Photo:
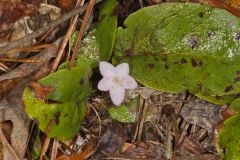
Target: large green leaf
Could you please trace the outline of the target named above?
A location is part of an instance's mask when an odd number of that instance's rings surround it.
[[[179,54],[175,54],[157,55],[156,56],[142,55],[132,56],[131,58],[123,57],[119,57],[116,59],[120,62],[127,62],[131,66],[131,73],[139,82],[144,84],[149,87],[164,91],[176,93],[183,92],[187,90],[195,94],[220,96],[226,93],[236,93],[239,91],[240,83],[234,79],[238,76],[235,72],[239,70],[240,64],[238,61],[234,61],[226,59],[222,59],[219,57],[202,55],[184,54],[183,53]]]
[[[209,7],[204,5],[189,3],[165,3],[163,4],[144,8],[130,15],[125,22],[126,28],[118,28],[116,35],[114,50],[115,56],[115,63],[128,62],[130,66],[133,77],[146,86],[163,91],[170,92],[183,92],[187,90],[206,99],[213,99],[211,97],[218,97],[228,95],[236,95],[240,90],[240,32],[240,19],[224,10]]]
[[[219,143],[220,147],[224,154],[224,160],[240,160],[240,122],[239,124],[240,118],[240,114],[239,114],[226,120],[224,124],[224,128],[221,129],[219,135]]]
[[[39,83],[43,86],[47,87],[51,87],[55,90],[48,94],[45,100],[38,99],[32,91],[28,88],[24,89],[23,99],[26,109],[26,111],[30,117],[37,119],[40,129],[45,132],[51,137],[55,137],[62,140],[67,140],[72,138],[80,128],[81,122],[83,119],[86,107],[86,100],[88,95],[90,91],[89,78],[91,71],[90,66],[86,63],[81,63],[81,66],[70,68],[72,69],[62,69],[40,80]]]
[[[117,16],[113,14],[113,12],[118,3],[117,0],[108,0],[107,2],[106,0],[100,11],[99,17],[100,21],[100,22],[97,27],[96,37],[99,45],[100,56],[101,60],[108,61],[110,61],[109,60],[111,56],[114,42],[116,29],[117,27]]]

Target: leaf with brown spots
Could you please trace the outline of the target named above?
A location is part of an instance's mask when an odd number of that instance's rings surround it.
[[[143,8],[129,16],[124,22],[125,28],[119,27],[117,30],[114,49],[115,56],[113,62],[120,63],[126,62],[130,64],[131,73],[135,79],[144,85],[151,88],[157,89],[161,91],[178,93],[188,91],[206,100],[223,104],[230,103],[240,91],[240,82],[239,78],[240,72],[240,56],[239,52],[240,48],[239,37],[240,23],[240,19],[222,9],[214,8],[204,5],[189,3],[162,3],[164,4]],[[129,57],[126,51],[131,51]],[[216,97],[221,97],[218,101]]]
[[[86,107],[86,100],[91,88],[89,82],[89,77],[91,74],[91,69],[90,65],[86,62],[83,61],[79,62],[78,60],[77,66],[70,69],[61,69],[58,71],[49,75],[43,79],[39,80],[39,84],[35,85],[35,90],[37,87],[37,94],[35,94],[28,88],[24,89],[23,100],[25,105],[25,109],[28,114],[30,118],[33,118],[37,120],[39,124],[39,128],[43,131],[46,132],[49,137],[55,137],[62,140],[68,140],[72,138],[80,128],[80,124],[83,119]],[[41,98],[39,100],[39,93]]]
[[[164,55],[153,56],[137,55],[130,58],[126,57],[118,57],[117,63],[127,62],[130,66],[132,76],[141,83],[148,87],[156,89],[161,91],[178,93],[181,92],[183,93],[188,90],[189,92],[200,96],[200,97],[210,101],[215,102],[212,97],[220,97],[230,95],[233,97],[240,91],[240,82],[235,80],[236,72],[239,69],[240,63],[232,63],[232,61],[227,59],[223,60],[219,57],[200,55],[186,54],[182,53],[180,54],[171,54],[167,55],[167,61],[165,62],[162,57]],[[225,102],[229,103],[231,99],[227,98],[226,101],[223,97],[219,102],[222,101],[221,104]],[[159,61],[155,61],[155,59],[159,59]],[[167,64],[168,68],[165,68]]]

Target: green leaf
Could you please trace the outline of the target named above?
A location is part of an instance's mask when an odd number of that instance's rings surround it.
[[[240,98],[237,98],[231,103],[230,108],[235,111],[238,112],[240,111]]]
[[[240,118],[240,114],[239,114],[230,118],[225,121],[224,126],[220,131],[219,136],[219,143],[220,147],[224,154],[224,160],[240,160],[240,122],[239,124]]]
[[[131,73],[135,79],[146,86],[163,91],[176,93],[188,91],[206,99],[213,99],[208,97],[220,97],[228,95],[234,95],[240,92],[240,56],[239,52],[240,48],[240,42],[238,38],[240,27],[240,20],[236,17],[224,10],[213,8],[203,5],[191,3],[165,3],[163,4],[144,8],[130,15],[125,22],[126,28],[118,28],[116,35],[114,50],[115,55],[114,59],[115,63],[129,62]]]
[[[221,96],[211,96],[203,95],[199,93],[198,93],[195,95],[202,99],[213,103],[216,104],[221,105],[230,104],[237,98],[238,98],[239,95],[237,94],[233,94]]]
[[[137,108],[138,100],[136,99],[134,99],[132,100],[124,105],[124,104],[118,107],[115,106],[108,109],[108,112],[111,117],[112,118],[120,122],[125,123],[135,123],[137,119]]]
[[[89,63],[92,67],[93,68],[97,67],[100,60],[99,49],[99,47],[96,38],[96,29],[91,29],[86,36],[82,41],[81,43],[81,47],[79,48],[78,53],[76,59],[78,60],[82,60]],[[78,36],[78,31],[74,32],[71,38],[73,44],[72,49],[74,48],[76,41],[76,40]]]
[[[24,89],[23,99],[27,112],[30,118],[34,118],[38,120],[39,127],[42,131],[47,133],[50,137],[54,137],[63,140],[68,140],[72,138],[80,128],[81,122],[83,119],[86,107],[86,100],[88,95],[90,91],[89,79],[91,72],[90,66],[86,63],[82,63],[81,66],[70,68],[72,69],[62,69],[40,80],[39,82],[41,85],[54,88],[54,92],[48,94],[46,100],[46,101],[36,98],[34,93],[28,88]]]
[[[40,80],[39,83],[43,85],[44,86],[50,86],[54,88],[54,92],[49,94],[47,98],[51,100],[57,101],[60,102],[73,102],[79,99],[85,99],[88,94],[90,88],[89,85],[89,78],[91,70],[90,69],[88,64],[86,63],[82,63],[81,67],[74,67],[70,69],[63,69],[51,74],[48,76]]]
[[[222,60],[220,57],[217,57],[202,55],[185,54],[181,53],[182,54],[173,54],[152,56],[140,55],[129,58],[125,57],[117,57],[118,62],[126,62],[130,65],[131,71],[131,75],[135,78],[141,83],[148,87],[156,89],[163,91],[175,93],[184,92],[187,90],[191,92],[191,93],[203,95],[221,96],[226,93],[236,93],[239,91],[240,83],[234,82],[234,77],[236,77],[236,71],[239,69],[240,63],[233,63],[227,59]],[[192,64],[192,61],[196,61],[196,63],[201,63],[201,65],[196,66]],[[234,88],[231,90],[227,90],[231,86]],[[222,72],[222,71],[224,71],[224,76]]]
[[[100,59],[108,62],[111,56],[115,38],[115,34],[117,26],[117,16],[113,14],[113,12],[115,8],[118,4],[118,1],[116,0],[108,0],[107,2],[106,0],[100,11],[100,16],[99,14],[100,22],[97,27],[96,37],[99,45],[100,57]]]

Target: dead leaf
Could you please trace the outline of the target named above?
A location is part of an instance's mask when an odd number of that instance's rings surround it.
[[[27,147],[27,142],[29,133],[28,132],[28,120],[26,116],[27,115],[22,114],[22,110],[21,112],[18,107],[13,106],[6,101],[7,100],[2,100],[0,103],[0,122],[9,121],[11,121],[13,125],[13,129],[10,138],[11,142],[11,146],[17,155],[21,158],[23,158],[25,154]],[[4,159],[7,155],[7,152],[4,152],[3,155]]]
[[[124,128],[122,124],[118,122],[115,122],[108,125],[106,130],[104,134],[100,137],[99,146],[98,144],[97,150],[93,156],[93,159],[101,159],[102,157],[106,157],[101,153],[111,154],[110,155],[115,153],[116,151],[121,149],[122,145],[127,141],[128,137],[124,132]]]
[[[60,9],[64,12],[69,11],[74,8],[74,1],[72,0],[57,0],[56,6],[60,8],[62,8]]]
[[[199,155],[203,153],[203,149],[200,143],[190,140],[188,137],[186,137],[183,142],[182,146],[181,147],[182,150],[185,150],[185,152],[188,151],[189,153]]]
[[[1,122],[0,125],[0,131],[1,129],[8,142],[10,142],[10,136],[12,132],[13,126],[12,121],[6,120],[8,121]]]
[[[220,160],[222,159],[220,155],[208,154],[204,154],[202,155],[192,155],[178,156],[177,155],[176,160]]]
[[[0,1],[0,33],[4,32],[8,32],[12,29],[14,21],[15,22],[25,16],[30,15],[36,12],[38,7],[39,7],[40,0],[30,1],[24,1],[26,2],[19,0],[15,0],[11,1]]]
[[[141,142],[135,145],[127,143],[124,144],[122,148],[122,151],[120,155],[121,157],[125,157],[128,159],[130,158],[133,159],[152,160],[166,160],[166,152],[164,148],[160,145],[156,145],[151,143],[147,143]]]

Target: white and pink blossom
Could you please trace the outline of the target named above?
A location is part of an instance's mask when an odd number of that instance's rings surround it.
[[[110,93],[110,97],[114,105],[115,104],[117,106],[121,105],[124,99],[126,89],[134,89],[137,87],[137,83],[132,76],[129,75],[129,66],[127,63],[123,63],[118,65],[115,67],[111,64],[107,62],[103,61],[101,61],[99,65],[100,71],[103,77],[99,82],[98,85],[98,89],[102,91],[109,91]]]

